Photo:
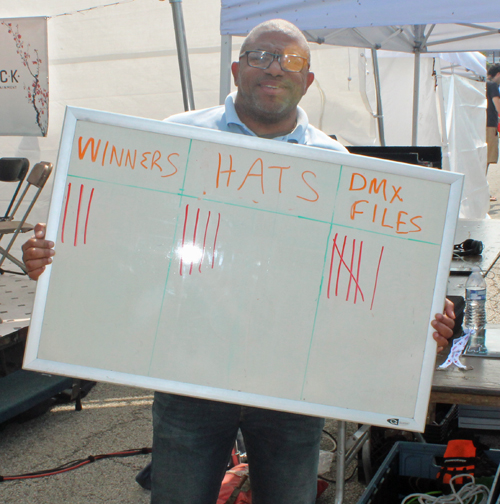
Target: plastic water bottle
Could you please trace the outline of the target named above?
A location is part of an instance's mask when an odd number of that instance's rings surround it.
[[[487,353],[485,341],[486,309],[486,282],[482,275],[479,267],[474,266],[471,273],[468,278],[465,286],[466,292],[465,318],[464,327],[465,331],[470,332],[470,336],[466,353],[479,353],[483,354]]]

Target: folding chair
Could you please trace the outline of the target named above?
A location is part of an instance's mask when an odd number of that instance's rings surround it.
[[[17,183],[14,193],[4,216],[0,217],[0,221],[12,220],[13,216],[10,213],[14,205],[29,168],[29,160],[25,158],[0,158],[0,182]]]
[[[23,192],[15,202],[15,205],[9,216],[12,220],[5,220],[0,222],[0,240],[6,235],[11,234],[12,236],[8,244],[5,248],[0,247],[0,275],[7,271],[2,269],[1,267],[5,260],[8,259],[22,270],[22,273],[9,271],[9,273],[22,274],[27,274],[27,271],[23,263],[12,255],[10,251],[19,233],[25,233],[34,229],[34,226],[26,222],[27,218],[38,198],[53,168],[52,164],[48,162],[41,162],[34,165],[26,180],[26,183]],[[31,187],[35,187],[36,191],[21,220],[13,220],[16,213]]]

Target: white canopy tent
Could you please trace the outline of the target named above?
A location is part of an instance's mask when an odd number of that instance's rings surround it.
[[[358,47],[369,47],[377,45],[380,49],[413,52],[419,43],[422,52],[466,51],[491,49],[500,28],[500,5],[495,0],[481,0],[474,2],[466,0],[439,1],[431,0],[365,0],[361,2],[354,0],[269,0],[257,3],[251,0],[222,0],[221,35],[239,35],[248,33],[249,29],[262,21],[278,17],[291,21],[307,33],[311,40],[336,45],[346,45]]]
[[[310,41],[323,44],[370,48],[374,50],[380,49],[415,53],[413,129],[412,145],[417,145],[418,92],[420,69],[420,53],[439,52],[474,51],[499,48],[500,36],[500,4],[490,0],[472,3],[465,0],[457,0],[437,2],[433,0],[413,0],[402,3],[397,0],[370,0],[362,2],[355,0],[326,1],[322,0],[297,1],[270,0],[256,8],[253,1],[222,0],[221,21],[221,35],[245,35],[255,25],[267,19],[279,17],[291,21],[299,27]],[[221,96],[227,86],[227,77],[221,88]],[[499,20],[499,22],[487,24],[484,20]],[[383,139],[383,127],[380,135]]]

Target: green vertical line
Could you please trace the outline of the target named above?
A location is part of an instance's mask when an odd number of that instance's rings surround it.
[[[164,285],[164,289],[158,317],[157,325],[153,344],[148,373],[149,376],[151,372],[152,363],[156,345],[158,338],[158,332],[164,304],[166,296],[166,292],[170,274],[172,263],[175,257],[175,243],[177,235],[177,231],[180,217],[182,212],[178,212],[174,231],[172,247],[171,248],[171,257],[168,266],[167,273]],[[185,168],[185,172],[179,197],[179,208],[181,208],[182,204],[183,193],[185,186],[190,156],[193,140],[190,138],[187,157]]]
[[[343,165],[341,165],[340,168],[340,172],[339,179],[335,196],[335,203],[336,203],[338,195],[340,188],[341,177],[342,175]],[[332,217],[332,222],[333,220],[333,215]]]
[[[331,215],[329,231],[325,249],[323,269],[323,273],[321,277],[316,307],[311,334],[307,358],[304,373],[304,377],[300,397],[302,401],[304,397],[304,390],[306,382],[313,341],[315,332],[315,328],[319,309],[319,304],[321,300],[322,289],[325,276],[325,269],[327,265],[328,254],[328,250],[332,232],[335,209],[338,193],[339,192],[343,166],[341,164],[336,194]]]

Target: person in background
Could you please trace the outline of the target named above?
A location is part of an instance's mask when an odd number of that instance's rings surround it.
[[[486,141],[487,145],[487,163],[486,174],[491,163],[496,164],[498,161],[499,148],[498,137],[498,129],[500,110],[500,93],[499,89],[500,81],[500,64],[496,64],[489,67],[487,73],[486,89],[487,105]],[[494,195],[490,195],[490,201],[498,201]]]
[[[324,419],[315,417],[156,392],[153,407],[153,442],[151,504],[215,504],[230,455],[240,428],[243,435],[248,458],[253,504],[314,504],[316,497],[319,448]],[[260,24],[252,30],[243,42],[238,60],[231,65],[237,92],[228,96],[223,106],[175,115],[167,121],[232,132],[238,134],[268,138],[278,141],[308,145],[346,152],[342,145],[311,125],[306,114],[297,104],[315,79],[310,69],[310,51],[306,39],[296,26],[284,20],[271,20]],[[35,227],[35,236],[23,245],[23,257],[31,279],[36,279],[53,260],[55,244],[45,239],[45,226],[40,224]],[[453,332],[454,321],[453,304],[447,300],[443,315],[438,313],[432,323],[435,339],[439,348],[445,347]]]

